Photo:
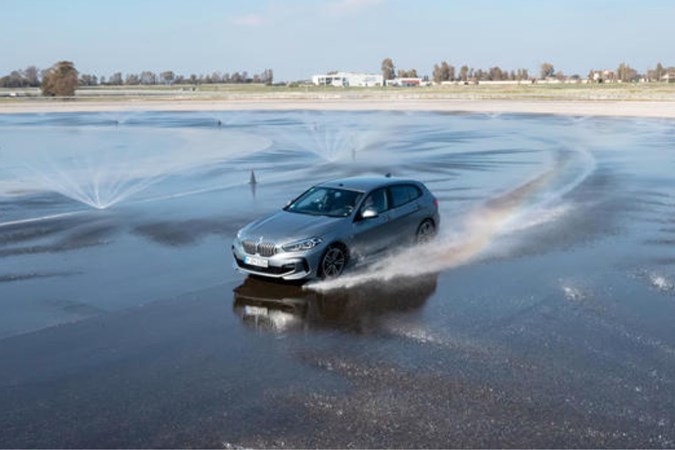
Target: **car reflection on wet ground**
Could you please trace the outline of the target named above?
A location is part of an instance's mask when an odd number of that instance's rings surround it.
[[[501,116],[380,113],[248,112],[210,116],[204,113],[62,114],[3,116],[0,122],[0,309],[0,447],[673,447],[675,443],[675,182],[674,123],[669,121],[505,115]],[[440,200],[443,228],[435,243],[414,249],[395,249],[376,264],[347,273],[338,283],[278,284],[233,273],[229,245],[237,229],[250,220],[275,210],[310,184],[329,178],[390,173],[422,180]],[[250,171],[255,170],[258,184],[249,186]]]
[[[333,328],[365,333],[377,328],[378,316],[388,316],[398,313],[406,313],[423,306],[427,299],[436,291],[436,275],[426,275],[403,285],[388,283],[382,283],[365,286],[359,289],[341,290],[324,293],[306,289],[299,285],[269,281],[252,277],[248,278],[243,284],[234,289],[234,310],[246,324],[254,328],[277,332],[285,332],[290,330],[309,331],[315,328]]]

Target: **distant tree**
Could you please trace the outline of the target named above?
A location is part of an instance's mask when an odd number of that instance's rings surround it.
[[[432,78],[434,82],[435,83],[439,83],[443,82],[441,73],[440,66],[436,64],[435,63],[432,72]]]
[[[261,80],[264,84],[271,85],[273,82],[273,73],[272,69],[265,69],[262,74],[261,76]]]
[[[125,78],[125,80],[124,84],[127,85],[138,85],[140,82],[139,76],[135,74],[127,74]]]
[[[417,69],[403,70],[401,68],[398,72],[398,77],[401,78],[417,78],[418,76],[416,70]]]
[[[78,85],[78,72],[72,62],[68,61],[59,61],[44,73],[41,85],[42,95],[49,96],[73,96]]]
[[[141,72],[139,80],[140,84],[147,85],[152,85],[156,84],[157,80],[157,77],[154,72],[150,71],[144,71],[142,72]]]
[[[439,65],[434,65],[432,76],[434,83],[441,83],[445,81],[449,81],[454,79],[455,75],[455,67],[450,65],[444,61]]]
[[[661,81],[662,77],[665,75],[665,71],[664,68],[660,62],[658,63],[657,64],[655,70],[655,74],[656,81]]]
[[[464,65],[460,68],[460,72],[459,74],[460,80],[464,82],[468,81],[468,76],[469,70],[468,66]]]
[[[27,86],[27,82],[25,78],[23,73],[17,70],[10,72],[10,74],[0,79],[0,87],[13,88],[17,88]]]
[[[176,75],[175,79],[174,80],[174,84],[184,84],[185,82],[185,77],[182,75]]]
[[[29,66],[24,70],[23,74],[25,79],[28,86],[32,87],[36,87],[40,86],[40,73],[39,69],[35,66]]]
[[[553,65],[549,63],[542,63],[540,66],[540,79],[546,79],[547,77],[551,77],[555,75],[555,70]]]
[[[80,86],[94,86],[98,84],[98,79],[95,75],[87,74],[81,74],[79,78],[78,82]]]
[[[116,72],[110,77],[109,82],[110,85],[118,86],[123,84],[124,82],[123,77],[121,72]]]
[[[488,79],[494,81],[500,81],[502,78],[503,73],[501,68],[497,66],[493,66],[495,67],[490,68],[488,74]]]
[[[628,65],[622,62],[616,70],[618,80],[625,82],[629,82],[637,80],[639,76],[636,70],[632,68]]]
[[[520,68],[522,69],[518,69],[516,75],[516,80],[518,81],[527,80],[529,77],[528,70],[526,69]]]
[[[391,58],[385,58],[381,64],[381,70],[384,80],[391,80],[395,78],[395,67],[393,62]]]
[[[214,83],[222,83],[222,78],[223,78],[221,73],[217,71],[216,71],[211,74],[211,82]]]
[[[174,83],[176,77],[174,72],[172,71],[163,71],[165,72],[161,72],[159,78],[162,83],[166,85],[170,85]]]

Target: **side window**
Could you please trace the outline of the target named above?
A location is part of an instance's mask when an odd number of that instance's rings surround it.
[[[420,189],[413,185],[395,185],[390,187],[391,196],[392,200],[392,207],[397,207],[403,205],[416,199],[420,197],[421,193]]]
[[[361,214],[366,208],[372,208],[376,210],[379,214],[389,209],[388,200],[386,190],[386,188],[381,188],[374,191],[365,199],[360,211]]]

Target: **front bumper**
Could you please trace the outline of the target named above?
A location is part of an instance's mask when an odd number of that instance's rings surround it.
[[[236,241],[232,246],[232,250],[234,259],[233,267],[237,270],[243,273],[264,277],[288,280],[297,280],[308,279],[317,277],[317,269],[324,245],[320,245],[310,250],[303,252],[286,252],[278,253],[268,258],[263,258],[268,262],[268,267],[263,267],[247,264],[245,261],[246,256],[255,256],[259,258],[257,255],[248,255]]]

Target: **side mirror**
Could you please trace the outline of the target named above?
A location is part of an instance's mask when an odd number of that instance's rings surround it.
[[[370,207],[368,207],[362,212],[361,217],[364,219],[376,218],[379,214],[378,213],[374,208]]]

